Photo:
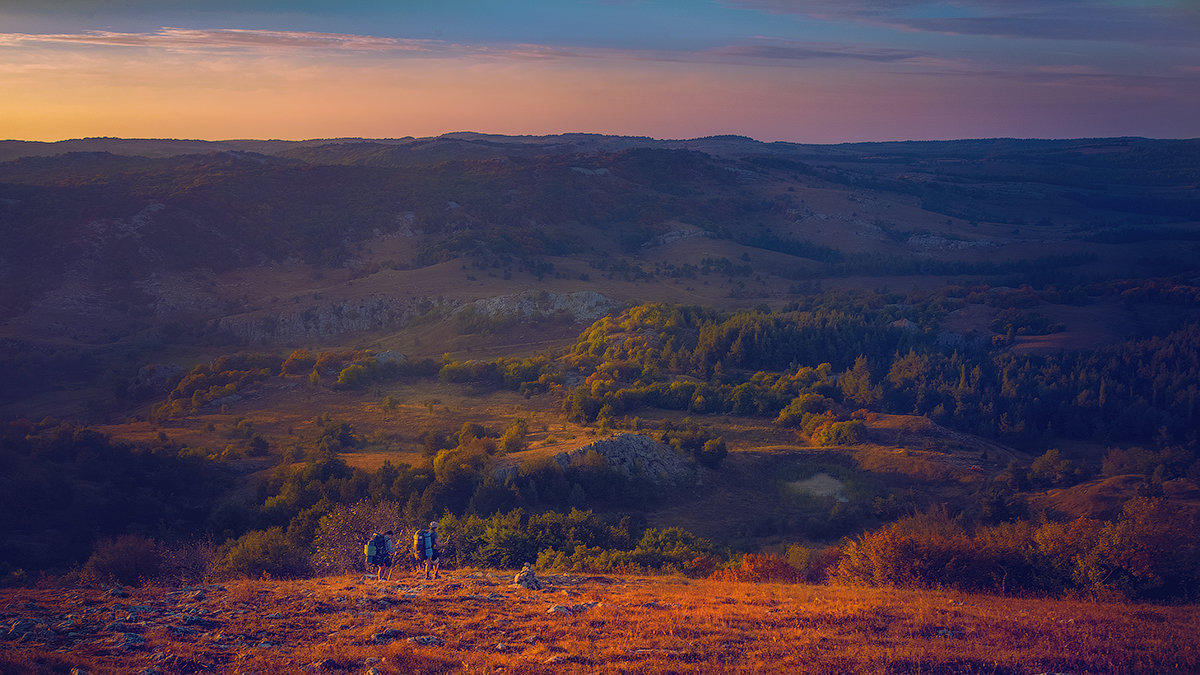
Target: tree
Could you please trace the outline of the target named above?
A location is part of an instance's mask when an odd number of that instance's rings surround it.
[[[861,355],[856,359],[852,368],[843,373],[839,378],[838,383],[845,399],[863,407],[875,407],[882,399],[882,387],[878,384],[872,384],[872,376],[868,366],[866,357]]]

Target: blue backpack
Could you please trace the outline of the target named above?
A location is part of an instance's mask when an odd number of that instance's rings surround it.
[[[413,542],[413,552],[414,558],[418,561],[426,560],[431,558],[433,554],[433,546],[434,542],[432,533],[427,530],[419,530],[414,533]]]

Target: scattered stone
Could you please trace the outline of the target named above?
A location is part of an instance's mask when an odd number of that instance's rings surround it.
[[[571,606],[570,609],[575,613],[580,613],[601,605],[601,603],[597,601],[592,601],[594,602],[589,602],[576,604]]]
[[[176,655],[170,655],[161,663],[169,672],[178,673],[193,673],[208,670],[213,666],[206,662],[202,662]]]
[[[108,596],[114,598],[126,598],[130,596],[130,593],[121,586],[117,585],[108,592]]]
[[[424,645],[443,645],[444,641],[436,636],[430,635],[425,635],[423,636],[417,636],[408,639],[408,642]]]
[[[561,605],[552,605],[547,611],[547,613],[555,614],[572,615],[575,613],[572,608]]]
[[[123,633],[121,638],[124,642],[120,646],[127,649],[143,646],[146,642],[145,638],[138,634],[134,633]]]
[[[528,564],[527,563],[514,579],[514,584],[530,590],[541,590],[542,584]]]
[[[7,633],[6,638],[12,640],[18,640],[28,634],[37,628],[38,624],[34,621],[27,619],[18,619],[11,624]]]
[[[561,655],[553,655],[541,663],[546,664],[553,664],[565,662],[569,659]]]
[[[372,635],[372,639],[376,642],[391,642],[403,636],[403,632],[393,628],[386,628]]]
[[[326,658],[309,664],[309,666],[319,671],[331,671],[340,668],[339,664],[331,659]]]

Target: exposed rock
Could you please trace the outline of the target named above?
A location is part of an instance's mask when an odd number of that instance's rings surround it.
[[[259,312],[225,316],[218,321],[216,327],[249,344],[269,344],[325,338],[352,333],[397,328],[420,316],[433,311],[465,311],[468,307],[480,315],[490,317],[509,317],[524,322],[565,315],[576,321],[592,321],[612,311],[618,306],[604,295],[591,291],[562,294],[543,291],[526,291],[519,294],[480,299],[464,306],[457,300],[441,298],[403,298],[382,294],[331,302],[270,314]],[[402,354],[387,352],[383,359],[396,360],[405,358]]]
[[[514,577],[514,584],[532,590],[538,590],[542,588],[542,584],[528,564],[526,564],[520,572]]]
[[[218,321],[218,328],[233,334],[237,338],[250,344],[267,344],[325,338],[350,333],[395,328],[431,309],[448,303],[440,299],[434,300],[403,299],[386,295],[373,295],[367,297],[345,300],[269,315],[251,313],[227,316]]]
[[[613,311],[616,307],[615,303],[602,294],[591,291],[584,291],[566,294],[529,290],[519,294],[500,296],[478,300],[456,311],[463,311],[469,307],[478,314],[491,317],[511,317],[521,321],[529,321],[561,315],[567,315],[577,321],[592,321]]]
[[[575,613],[572,608],[561,605],[552,605],[546,612],[552,614],[557,614],[572,615]]]
[[[130,384],[128,389],[130,396],[141,397],[155,395],[164,395],[174,388],[184,374],[184,369],[178,364],[151,364],[141,367],[136,376]]]
[[[577,449],[569,453],[559,453],[553,459],[564,468],[583,461],[590,452],[596,452],[605,459],[610,467],[627,475],[644,477],[656,482],[673,483],[682,483],[697,479],[698,475],[695,465],[666,445],[639,434],[621,434],[608,439],[603,439]]]
[[[121,635],[121,643],[119,646],[126,649],[144,646],[147,641],[142,636],[135,633],[125,633]]]
[[[426,635],[422,636],[410,637],[407,642],[424,645],[443,645],[444,641],[436,636],[430,635]]]
[[[402,631],[391,628],[386,628],[372,635],[372,639],[376,642],[390,642],[398,639],[404,635]]]

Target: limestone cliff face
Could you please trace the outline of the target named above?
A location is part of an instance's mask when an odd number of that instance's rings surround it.
[[[567,453],[559,453],[554,458],[559,465],[565,467],[580,462],[592,451],[604,457],[610,467],[627,475],[644,477],[658,483],[685,483],[697,480],[699,476],[696,465],[687,458],[675,452],[673,448],[640,434],[623,434],[601,440]]]
[[[531,321],[565,314],[578,321],[593,321],[616,309],[616,303],[600,293],[587,291],[563,294],[544,291],[535,291],[529,290],[518,294],[498,296],[477,300],[464,307],[470,307],[478,313],[489,316],[512,317],[522,321]]]
[[[425,312],[448,303],[441,299],[412,300],[383,295],[373,295],[361,298],[336,301],[303,309],[273,314],[243,314],[224,317],[218,321],[218,327],[246,343],[261,344],[318,339],[353,333],[400,327],[408,321]]]

